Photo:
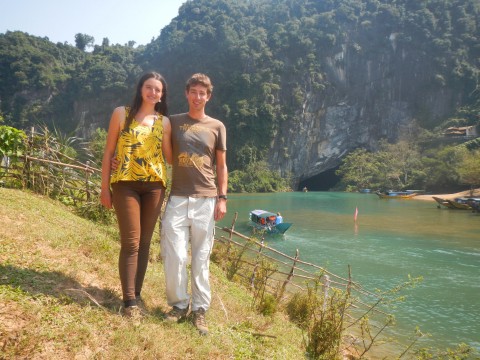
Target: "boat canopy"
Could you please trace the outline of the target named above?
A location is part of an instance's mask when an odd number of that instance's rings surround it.
[[[275,225],[277,215],[274,213],[262,210],[257,210],[250,211],[250,220],[256,223],[258,223],[262,225]]]
[[[273,213],[263,210],[252,210],[251,213],[252,214],[258,217],[269,218],[267,217],[273,216],[277,216],[275,215],[277,214]]]

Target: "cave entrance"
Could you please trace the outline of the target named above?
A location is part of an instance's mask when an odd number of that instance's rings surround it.
[[[310,191],[327,191],[334,187],[340,180],[339,176],[334,173],[338,168],[338,167],[331,169],[327,170],[319,174],[304,180],[300,182],[297,190],[301,191],[305,187]]]

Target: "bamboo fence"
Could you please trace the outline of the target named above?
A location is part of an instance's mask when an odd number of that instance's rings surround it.
[[[18,187],[56,198],[68,199],[75,205],[94,201],[98,198],[101,181],[101,171],[87,161],[82,163],[62,153],[62,145],[57,143],[54,138],[44,134],[38,133],[32,128],[27,139],[25,152],[22,156],[6,158],[2,161],[0,169],[0,185],[5,186],[10,183],[12,187]]]
[[[313,288],[319,285],[323,289],[324,302],[327,302],[330,292],[335,289],[348,293],[351,300],[350,309],[350,324],[354,323],[367,314],[375,314],[389,317],[389,313],[378,306],[382,300],[381,296],[366,289],[360,284],[352,279],[350,266],[346,267],[348,271],[348,276],[340,276],[331,272],[319,265],[301,260],[298,248],[293,255],[287,255],[265,244],[265,242],[254,237],[250,237],[235,231],[235,223],[239,214],[235,213],[231,227],[216,227],[217,231],[215,239],[217,248],[221,248],[222,254],[218,262],[227,270],[232,267],[236,270],[234,275],[242,279],[245,284],[253,289],[255,281],[261,267],[266,267],[271,271],[265,280],[267,292],[276,298],[279,303],[286,303],[295,292],[304,292],[309,288]]]

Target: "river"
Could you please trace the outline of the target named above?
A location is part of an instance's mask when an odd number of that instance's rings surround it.
[[[351,265],[353,279],[359,282],[369,290],[387,290],[408,280],[408,276],[423,276],[423,281],[413,289],[401,292],[408,297],[393,310],[397,323],[390,333],[405,344],[414,333],[416,326],[431,336],[420,341],[420,347],[451,348],[462,342],[480,350],[480,214],[461,210],[438,209],[435,202],[414,200],[380,199],[374,194],[327,192],[293,192],[272,194],[230,194],[228,204],[228,214],[219,225],[230,226],[235,212],[239,212],[235,230],[248,235],[251,229],[247,226],[249,210],[262,209],[274,212],[281,212],[285,222],[293,222],[293,226],[282,236],[270,236],[265,239],[268,245],[293,257],[297,248],[302,260],[315,263],[338,275],[348,277],[348,265]],[[358,211],[357,221],[353,222],[356,207]]]

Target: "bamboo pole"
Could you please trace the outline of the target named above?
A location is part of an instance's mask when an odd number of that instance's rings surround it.
[[[227,257],[227,259],[231,248],[231,243],[233,240],[233,234],[236,221],[238,216],[238,212],[235,212],[234,218],[232,222],[231,231],[230,230],[229,240],[227,245],[227,249],[226,253]]]
[[[348,280],[342,277],[332,273],[328,271],[322,267],[315,264],[303,261],[299,259],[296,261],[300,264],[302,264],[318,269],[324,273],[329,274],[329,275],[344,281],[348,283]],[[257,244],[259,244],[257,241],[242,234],[228,228],[224,227],[220,229],[222,230],[229,233],[231,231],[236,235],[242,238],[247,240],[252,241]],[[274,253],[278,254],[292,261],[294,260],[294,258],[285,254],[281,253],[281,252],[267,246],[265,247],[267,248]]]
[[[99,170],[94,168],[87,165],[81,166],[70,164],[66,164],[61,162],[44,159],[34,157],[30,156],[26,156],[27,159],[36,161],[59,165],[75,169],[87,171],[91,173],[98,172]]]
[[[89,176],[90,174],[88,170],[86,170],[90,167],[89,164],[91,162],[87,161],[85,169],[85,185],[86,197],[87,201],[90,201],[90,197],[89,184]]]
[[[259,257],[257,257],[256,262],[254,266],[250,280],[250,285],[253,289],[254,284],[255,276],[257,269],[258,269]],[[262,255],[262,251],[264,246],[264,242],[263,241],[260,243],[260,247],[258,253],[261,257]]]
[[[295,266],[298,258],[299,258],[299,251],[300,250],[296,249],[296,252],[292,267],[286,279],[282,285],[281,289],[277,297],[277,300],[280,300],[282,298],[286,288],[287,284],[290,283],[291,280],[294,275]]]

